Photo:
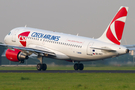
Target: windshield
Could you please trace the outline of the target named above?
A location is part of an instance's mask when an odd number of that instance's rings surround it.
[[[10,32],[7,34],[10,35],[12,33]]]

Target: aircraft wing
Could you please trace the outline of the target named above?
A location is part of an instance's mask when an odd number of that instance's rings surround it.
[[[22,47],[9,45],[4,44],[0,44],[0,46],[2,46],[6,47],[10,49],[18,49],[28,54],[28,50],[32,55],[32,53],[39,54],[44,56],[47,55],[54,56],[55,57],[56,56],[55,53],[47,49],[42,49],[44,50],[39,49],[35,48],[37,49],[32,48]]]

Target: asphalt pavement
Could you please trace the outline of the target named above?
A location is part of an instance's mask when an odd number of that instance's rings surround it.
[[[83,71],[77,70],[79,71],[73,70],[48,70],[44,71],[30,70],[0,70],[0,73],[135,73],[135,70],[81,70]]]

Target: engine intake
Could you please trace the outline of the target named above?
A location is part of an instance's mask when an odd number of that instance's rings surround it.
[[[17,49],[11,50],[12,49],[7,49],[6,54],[6,58],[11,61],[17,62],[21,61],[25,59],[28,59],[28,55],[24,54],[26,53],[20,52],[22,51]]]
[[[20,52],[18,54],[18,60],[20,61],[21,60],[28,59],[28,55],[24,54],[26,53]]]

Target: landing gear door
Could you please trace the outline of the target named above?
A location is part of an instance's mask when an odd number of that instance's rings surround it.
[[[88,45],[87,50],[87,55],[92,55],[93,52],[91,48],[93,46],[94,42],[90,42]]]

